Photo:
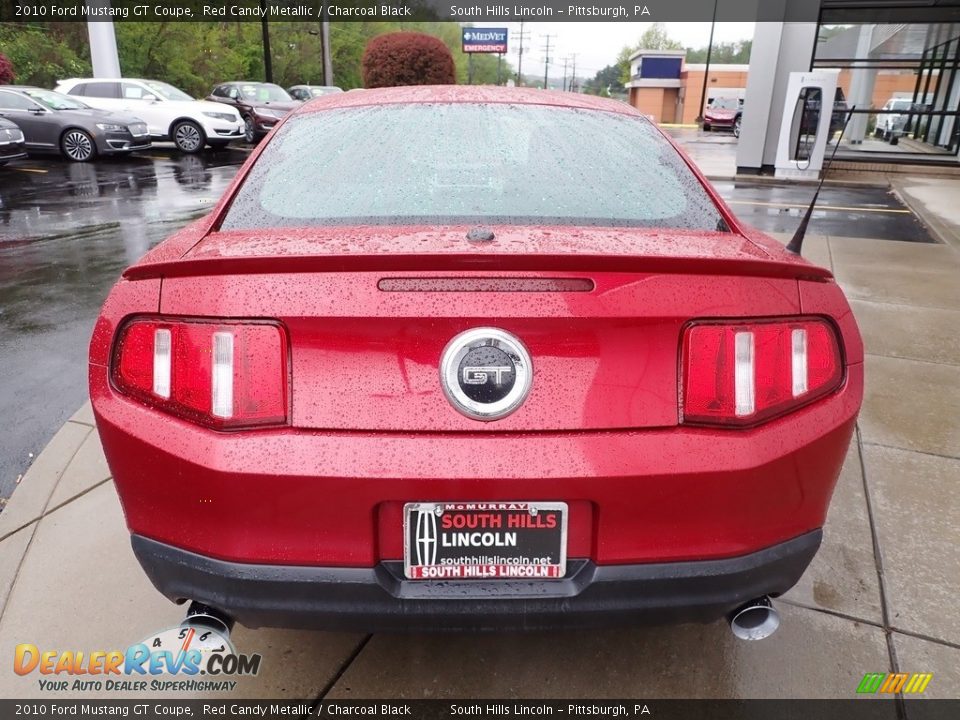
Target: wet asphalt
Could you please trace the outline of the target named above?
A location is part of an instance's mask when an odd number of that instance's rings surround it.
[[[123,269],[175,230],[205,213],[223,192],[248,152],[242,148],[188,157],[157,148],[148,155],[75,165],[52,159],[29,159],[0,168],[0,377],[0,499],[11,496],[18,479],[56,431],[86,399],[86,353],[91,330],[103,300]],[[811,233],[933,242],[920,222],[884,188],[826,187],[810,228]],[[740,218],[768,232],[793,232],[814,188],[750,182],[716,182],[717,188]]]

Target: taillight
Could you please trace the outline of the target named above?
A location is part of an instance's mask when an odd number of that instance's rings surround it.
[[[113,383],[118,390],[180,417],[215,428],[230,428],[284,424],[287,420],[288,363],[286,334],[277,323],[232,321],[216,322],[166,319],[139,319],[125,325],[116,344],[112,367]]]
[[[686,327],[683,338],[681,364],[682,380],[682,423],[726,425],[752,425],[793,410],[835,390],[843,380],[843,361],[837,336],[831,324],[824,320],[815,318],[697,322]]]

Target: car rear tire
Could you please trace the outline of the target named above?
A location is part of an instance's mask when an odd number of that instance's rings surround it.
[[[739,116],[735,118],[733,126],[733,131],[734,137],[738,138],[740,137],[741,117]]]
[[[244,133],[246,142],[253,144],[256,142],[256,133],[254,121],[248,116],[243,117],[244,125]]]
[[[173,142],[179,151],[189,154],[199,153],[203,148],[205,144],[205,137],[202,129],[195,123],[191,121],[180,121],[173,126],[172,134]]]
[[[711,125],[704,123],[703,126],[703,131],[707,132],[711,131]]]
[[[97,153],[97,148],[91,135],[84,131],[79,129],[74,128],[66,131],[61,138],[61,150],[64,156],[69,160],[75,162],[84,162],[89,161],[95,158]]]

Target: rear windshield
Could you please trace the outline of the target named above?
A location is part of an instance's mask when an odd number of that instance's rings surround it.
[[[488,104],[410,104],[327,110],[291,118],[267,146],[239,190],[221,226],[226,229],[375,224],[475,224],[632,226],[711,230],[724,229],[718,209],[677,153],[644,118],[614,113],[528,105]]]

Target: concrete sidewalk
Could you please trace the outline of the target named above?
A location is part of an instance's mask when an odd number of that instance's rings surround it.
[[[926,696],[960,698],[960,489],[960,233],[953,217],[960,182],[907,182],[919,210],[938,210],[939,233],[955,244],[924,244],[818,236],[808,237],[804,255],[832,269],[851,301],[865,339],[867,382],[864,409],[831,509],[822,550],[797,587],[777,603],[783,615],[782,629],[768,641],[749,644],[734,640],[724,624],[523,635],[366,636],[236,628],[234,639],[239,650],[264,654],[263,673],[242,682],[233,697],[340,698],[389,697],[826,697],[851,698],[864,672],[933,672]],[[20,678],[9,670],[15,644],[29,642],[44,649],[119,650],[181,620],[183,611],[156,594],[132,557],[121,511],[98,440],[89,406],[85,406],[60,430],[27,473],[0,521],[0,697],[49,697],[38,688],[37,674]],[[118,696],[104,691],[83,696]]]

